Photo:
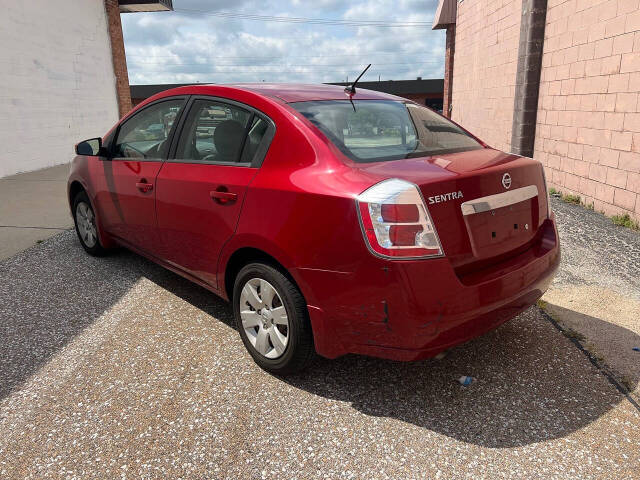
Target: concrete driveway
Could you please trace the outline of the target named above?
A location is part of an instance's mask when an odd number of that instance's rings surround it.
[[[210,478],[239,479],[314,478],[393,479],[416,478],[637,478],[640,467],[640,412],[576,346],[536,306],[484,337],[452,350],[443,360],[404,364],[351,355],[334,361],[318,359],[306,373],[285,380],[266,374],[253,364],[233,327],[231,308],[210,293],[133,254],[122,250],[100,260],[86,256],[70,230],[0,263],[0,478]],[[455,381],[462,374],[478,378],[470,387],[463,387]],[[619,334],[640,346],[640,337],[629,328]],[[564,242],[565,258],[571,261],[572,240]],[[637,375],[628,378],[633,390],[640,381]]]
[[[69,163],[36,171],[0,178],[0,260],[7,258],[37,243],[73,226],[73,221],[70,215],[66,194],[66,186],[70,168]]]
[[[640,387],[637,381],[640,376],[640,352],[632,350],[640,347],[640,233],[629,229],[613,225],[608,218],[580,206],[566,203],[554,199],[553,205],[558,219],[558,226],[563,248],[562,266],[552,286],[543,298],[545,311],[549,312],[571,336],[577,339],[591,354],[593,359],[627,389],[631,391],[632,398],[640,405]]]

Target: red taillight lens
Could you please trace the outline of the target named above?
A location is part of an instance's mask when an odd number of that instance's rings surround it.
[[[381,204],[381,216],[385,222],[396,223],[401,223],[418,222],[419,218],[419,211],[417,205],[413,204]]]
[[[415,246],[416,240],[416,235],[423,231],[422,226],[420,225],[391,225],[389,229],[389,238],[392,244],[396,246]]]
[[[367,190],[357,197],[358,209],[365,239],[370,247],[375,253],[388,258],[419,258],[442,255],[442,248],[428,211],[422,200],[421,195],[416,185],[399,179],[390,179],[375,185]]]

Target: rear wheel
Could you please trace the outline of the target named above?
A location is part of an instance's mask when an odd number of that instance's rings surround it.
[[[278,270],[266,264],[252,263],[241,269],[236,278],[233,299],[235,320],[243,342],[257,364],[262,368],[270,372],[283,375],[299,371],[306,367],[314,353],[312,333],[305,302],[298,288],[284,275]]]
[[[107,251],[101,244],[98,235],[96,217],[86,192],[82,191],[75,196],[73,203],[73,215],[77,234],[81,244],[87,253],[91,255],[98,256],[106,255]]]

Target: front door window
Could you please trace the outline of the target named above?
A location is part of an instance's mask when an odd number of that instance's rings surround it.
[[[121,127],[115,142],[114,151],[114,156],[118,158],[150,159],[157,158],[165,158],[169,145],[170,132],[177,116],[184,103],[184,99],[176,99],[157,103],[146,108],[125,122]]]

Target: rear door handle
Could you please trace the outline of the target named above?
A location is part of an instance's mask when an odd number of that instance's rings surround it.
[[[141,181],[136,183],[136,186],[141,192],[146,193],[153,190],[153,184],[149,183],[144,179],[141,179]]]
[[[224,187],[220,187],[216,190],[210,191],[210,195],[213,200],[220,204],[225,204],[232,203],[236,201],[238,196],[236,193],[230,192]]]

